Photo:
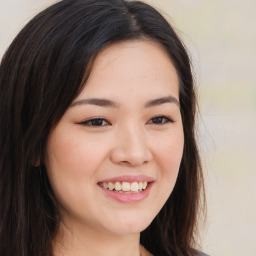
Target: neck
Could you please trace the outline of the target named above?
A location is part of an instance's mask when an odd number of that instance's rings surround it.
[[[59,231],[53,244],[54,250],[54,256],[115,256],[141,256],[141,249],[139,241],[140,239],[140,234],[133,234],[123,235],[110,233],[87,228],[84,230],[80,227],[76,229],[68,227],[61,223]]]

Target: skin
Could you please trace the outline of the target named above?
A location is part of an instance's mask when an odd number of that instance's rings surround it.
[[[67,110],[55,128],[51,131],[47,143],[45,163],[50,181],[55,194],[60,203],[62,220],[55,244],[55,255],[75,256],[120,255],[127,256],[152,255],[139,245],[140,232],[148,226],[160,210],[170,195],[176,182],[183,151],[184,138],[182,122],[179,105],[179,85],[177,73],[169,57],[161,45],[155,42],[143,40],[136,40],[111,45],[104,49],[96,58],[92,72],[88,81],[81,93]],[[148,196],[144,200],[137,202],[120,202],[106,195],[97,184],[100,181],[122,175],[147,175],[154,180]],[[85,101],[92,98],[105,99],[115,103],[111,105],[105,104],[99,106]],[[149,105],[151,101],[164,97],[165,101]],[[171,96],[171,101],[165,98]],[[94,118],[99,118],[95,121],[90,121]]]

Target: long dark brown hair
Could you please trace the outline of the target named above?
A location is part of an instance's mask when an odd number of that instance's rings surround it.
[[[138,1],[112,0],[63,0],[53,5],[40,13],[29,22],[16,37],[6,52],[2,60],[0,68],[0,205],[0,256],[52,256],[52,241],[58,229],[60,218],[57,202],[48,179],[43,162],[46,143],[49,133],[59,120],[86,83],[92,67],[93,62],[98,53],[105,47],[116,42],[138,39],[149,39],[160,43],[165,49],[175,67],[179,77],[180,87],[180,102],[185,138],[184,152],[176,185],[171,195],[159,213],[147,229],[141,233],[141,242],[149,251],[163,255],[198,255],[195,249],[196,243],[197,218],[200,207],[200,194],[204,194],[204,189],[201,166],[195,139],[195,130],[196,98],[190,61],[183,44],[168,22],[153,7]]]

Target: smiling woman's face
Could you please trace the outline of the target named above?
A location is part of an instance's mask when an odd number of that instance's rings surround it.
[[[72,229],[80,228],[97,231],[102,233],[129,234],[139,233],[147,227],[160,210],[171,193],[176,181],[182,156],[184,140],[182,122],[179,105],[179,84],[176,71],[166,52],[159,44],[149,41],[129,41],[108,46],[96,58],[92,72],[84,89],[67,110],[57,125],[51,132],[48,139],[45,162],[50,182],[54,192],[61,205],[62,220]]]

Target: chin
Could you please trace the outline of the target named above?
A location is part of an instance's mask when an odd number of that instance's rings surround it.
[[[130,217],[125,216],[127,217],[122,217],[115,221],[114,225],[111,226],[111,229],[113,233],[121,235],[126,235],[139,234],[149,226],[153,219],[153,217],[143,217],[139,218],[138,216],[128,216]]]

